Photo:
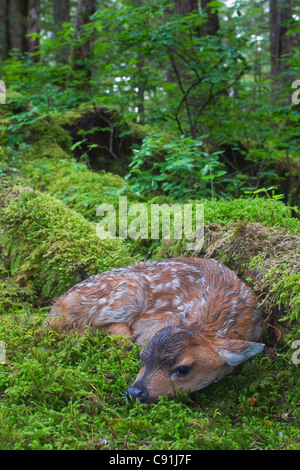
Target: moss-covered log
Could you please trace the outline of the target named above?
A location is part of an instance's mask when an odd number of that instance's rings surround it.
[[[263,307],[270,344],[274,345],[285,338],[289,341],[299,338],[300,300],[300,221],[292,216],[293,209],[281,202],[269,199],[257,199],[213,200],[193,201],[193,204],[202,202],[204,206],[204,243],[202,249],[196,252],[186,251],[187,239],[175,240],[161,240],[147,246],[153,258],[180,256],[198,256],[218,259],[244,279],[253,289]]]
[[[68,112],[56,117],[58,124],[68,131],[74,144],[74,155],[77,160],[81,159],[83,154],[88,158],[90,166],[94,169],[101,170],[112,171],[123,175],[127,173],[129,161],[132,145],[140,141],[133,128],[129,128],[127,124],[121,123],[121,118],[115,110],[109,109],[102,107],[84,105],[76,109]]]
[[[100,204],[105,203],[112,204],[117,210],[119,202],[119,195],[126,195],[128,199],[129,203],[138,201],[139,199],[133,192],[125,188],[126,184],[123,178],[115,174],[90,170],[85,164],[72,159],[66,160],[41,158],[35,161],[27,162],[26,166],[21,168],[21,173],[26,180],[29,180],[31,185],[36,189],[44,191],[62,201],[69,207],[77,211],[90,221],[97,221],[96,209]]]
[[[21,285],[30,287],[43,300],[49,301],[64,292],[76,283],[95,273],[100,272],[133,262],[123,241],[118,239],[110,239],[100,240],[96,234],[96,225],[88,221],[78,213],[66,207],[64,203],[51,196],[21,185],[15,185],[2,190],[2,206],[0,212],[0,220],[2,231],[0,242],[5,248],[6,267],[12,276],[19,281]]]
[[[260,223],[249,222],[232,224],[225,230],[214,224],[209,225],[206,230],[205,244],[201,252],[202,256],[216,258],[223,262],[251,285],[265,311],[265,322],[273,329],[269,332],[271,339],[283,340],[285,333],[292,333],[295,337],[300,334],[299,328],[300,312],[300,235],[289,233],[286,229],[279,227],[267,227]]]

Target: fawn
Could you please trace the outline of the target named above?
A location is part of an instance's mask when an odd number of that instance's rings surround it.
[[[70,330],[74,327],[82,335],[87,325],[92,329],[103,328],[114,334],[124,335],[143,347],[141,354],[142,367],[134,383],[124,393],[131,402],[148,403],[157,401],[160,395],[175,395],[177,389],[192,391],[201,389],[219,380],[232,371],[235,367],[263,350],[264,344],[257,342],[262,334],[263,325],[262,316],[254,294],[232,271],[214,259],[186,258],[175,258],[156,261],[146,261],[94,275],[74,286],[57,300],[50,313],[49,323],[62,330]]]

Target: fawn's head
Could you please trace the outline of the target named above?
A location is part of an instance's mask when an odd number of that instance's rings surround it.
[[[141,352],[142,367],[133,385],[126,390],[126,397],[131,401],[138,400],[139,403],[147,403],[156,402],[161,395],[175,395],[177,390],[187,390],[191,392],[204,388],[211,383],[219,380],[236,366],[263,350],[265,344],[239,340],[229,340],[209,335],[199,334],[193,326],[169,326],[157,332],[146,347]]]

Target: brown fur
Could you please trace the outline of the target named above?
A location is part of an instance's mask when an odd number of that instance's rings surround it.
[[[262,332],[262,320],[254,294],[233,272],[220,263],[211,259],[189,258],[176,258],[157,261],[142,262],[131,266],[119,268],[96,275],[76,285],[65,294],[60,297],[51,310],[49,321],[54,327],[67,330],[74,328],[83,335],[87,324],[92,328],[104,328],[133,339],[141,346],[146,346],[141,354],[142,368],[135,382],[127,391],[127,396],[142,402],[155,402],[160,395],[173,394],[175,389],[197,390],[206,386],[232,371],[235,366],[261,351],[264,346],[258,342]],[[179,374],[181,366],[190,367],[190,371],[185,374]]]

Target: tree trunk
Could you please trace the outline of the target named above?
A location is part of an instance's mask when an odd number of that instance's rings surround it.
[[[53,6],[54,22],[57,29],[60,29],[62,24],[70,22],[70,0],[53,0]]]
[[[96,12],[97,8],[97,1],[95,0],[78,0],[76,17],[75,21],[75,25],[78,30],[79,30],[83,27],[82,26],[90,22],[90,17]]]
[[[284,57],[292,52],[292,36],[286,34],[288,30],[287,21],[292,18],[291,0],[270,0],[270,42],[271,64],[271,76],[274,80],[281,74],[288,71],[288,66]]]
[[[198,1],[196,0],[175,0],[175,12],[181,15],[185,16],[189,13],[193,11],[198,10]]]
[[[29,0],[28,19],[28,25],[27,34],[38,33],[40,32],[39,20],[40,10],[40,0]],[[29,36],[27,38],[28,52],[32,53],[36,52],[39,44],[39,38],[33,38]]]
[[[2,20],[0,23],[0,57],[4,59],[7,59],[10,48],[9,34],[8,13],[8,0],[0,0],[0,18],[1,16]]]
[[[84,25],[88,24],[92,15],[96,12],[97,8],[97,4],[96,0],[78,0],[77,7],[75,22],[75,26],[77,30],[79,39],[81,37]],[[74,47],[72,51],[72,59],[84,62],[88,57],[92,48],[92,41],[91,39],[83,43],[79,46]]]
[[[21,52],[25,52],[28,51],[28,46],[26,38],[27,30],[28,12],[29,0],[8,0],[8,17],[9,39],[9,44],[11,49],[17,49]]]
[[[54,31],[56,32],[61,30],[64,23],[70,23],[70,0],[53,0],[53,7],[54,27]],[[70,47],[66,45],[62,44],[56,51],[56,56],[58,61],[64,64],[67,64],[70,56]]]
[[[213,9],[209,6],[207,5],[212,1],[210,0],[201,0],[201,9],[205,11],[206,12],[208,16],[207,21],[203,26],[202,28],[203,32],[203,36],[212,35],[217,35],[219,28],[219,19],[217,11]]]
[[[8,58],[10,50],[15,49],[19,50],[21,53],[28,52],[36,52],[39,42],[38,38],[27,37],[27,34],[35,33],[39,33],[39,22],[40,0],[0,0],[0,11],[2,20],[0,26],[0,35],[1,47],[0,54],[4,59]]]

